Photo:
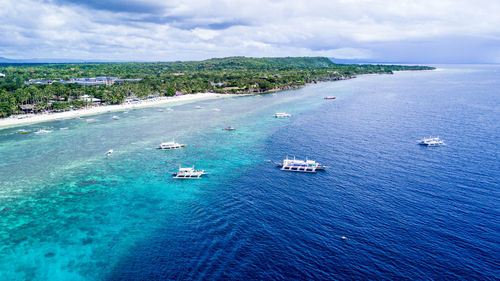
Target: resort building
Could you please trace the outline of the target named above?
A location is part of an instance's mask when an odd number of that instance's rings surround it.
[[[126,79],[120,79],[116,77],[112,77],[102,76],[103,77],[87,78],[71,78],[67,81],[61,80],[63,79],[58,78],[51,80],[41,80],[31,79],[25,83],[26,85],[37,84],[51,84],[55,82],[66,84],[74,83],[86,86],[105,85],[112,85],[116,83],[131,82],[137,82],[142,80],[142,78]]]
[[[94,103],[94,105],[97,105],[101,103],[102,101],[101,99],[97,98],[90,97],[90,96],[86,94],[81,96],[80,95],[79,100],[81,100]]]
[[[2,73],[0,73],[0,78],[5,78],[6,75]]]

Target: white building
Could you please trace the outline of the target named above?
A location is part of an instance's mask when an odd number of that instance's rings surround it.
[[[2,73],[0,73],[0,77],[3,78],[5,78],[6,75]]]

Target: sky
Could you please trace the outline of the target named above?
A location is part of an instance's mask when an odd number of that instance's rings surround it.
[[[90,0],[86,1],[72,0],[0,0],[0,57],[15,58],[54,58],[118,61],[161,61],[198,60],[216,57],[239,56],[265,57],[290,56],[324,56],[345,59],[360,59],[371,61],[425,63],[500,63],[500,0],[299,0],[295,1],[263,0],[240,1],[174,0],[164,1],[142,0]]]

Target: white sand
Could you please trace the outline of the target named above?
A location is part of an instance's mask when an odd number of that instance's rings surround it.
[[[229,94],[202,93],[192,94],[174,97],[162,97],[130,103],[125,103],[117,105],[111,105],[91,107],[83,109],[54,113],[13,115],[7,118],[0,119],[0,129],[9,127],[13,127],[28,124],[64,119],[95,115],[112,111],[120,111],[128,109],[148,107],[170,103],[189,102],[198,100],[236,96]]]

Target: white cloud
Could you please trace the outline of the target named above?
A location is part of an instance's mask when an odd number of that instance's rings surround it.
[[[282,1],[212,1],[204,0],[172,1],[163,6],[153,1],[144,2],[144,9],[137,9],[142,3],[135,1],[123,4],[125,8],[111,5],[99,6],[73,4],[67,1],[43,2],[32,0],[0,0],[0,56],[17,57],[38,57],[125,60],[161,60],[200,59],[218,56],[243,55],[251,56],[322,55],[344,58],[360,58],[391,59],[391,50],[404,43],[442,41],[453,37],[458,45],[472,39],[483,42],[476,45],[485,47],[483,60],[488,60],[490,56],[497,57],[498,42],[500,38],[500,17],[494,13],[500,10],[500,2],[495,0],[439,0],[403,0],[395,1],[373,0],[350,0],[324,1],[320,0]],[[462,48],[457,56],[470,56],[481,61],[471,48]],[[409,61],[422,57],[417,48],[407,55]]]

